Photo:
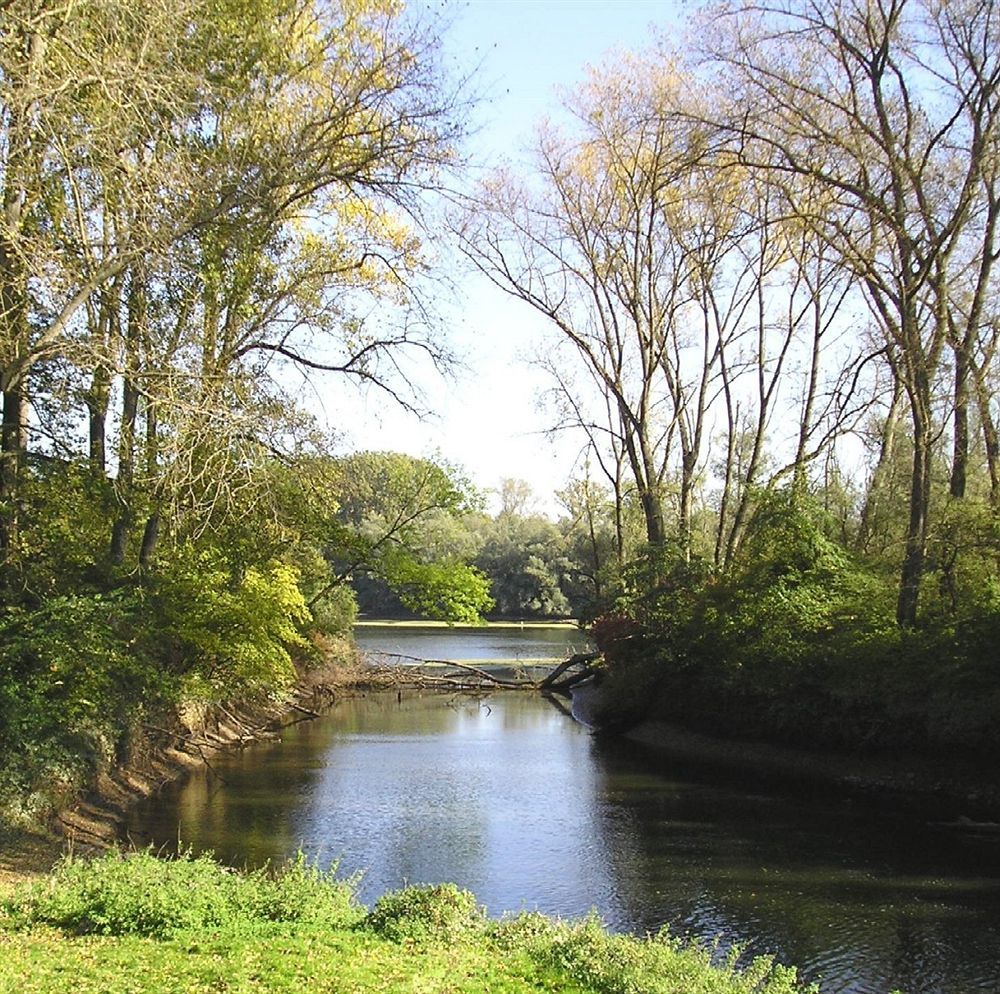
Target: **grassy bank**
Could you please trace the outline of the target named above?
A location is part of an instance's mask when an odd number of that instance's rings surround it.
[[[580,994],[793,994],[807,990],[797,983],[794,972],[761,959],[738,966],[732,961],[714,964],[707,949],[661,936],[642,939],[608,934],[594,919],[565,924],[533,913],[492,922],[469,894],[450,886],[411,888],[382,897],[370,911],[355,903],[352,887],[299,861],[276,873],[234,873],[205,858],[158,859],[147,853],[108,854],[94,861],[67,861],[41,880],[17,887],[0,902],[0,993],[63,994],[70,982],[75,994],[216,994],[220,992],[478,992],[576,992]]]

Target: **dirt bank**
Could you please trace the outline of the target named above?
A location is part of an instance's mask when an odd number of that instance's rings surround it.
[[[969,759],[907,755],[883,755],[816,752],[757,741],[729,738],[690,730],[673,721],[658,719],[654,713],[636,724],[614,731],[675,760],[711,764],[741,770],[753,775],[824,785],[848,795],[859,796],[913,811],[917,816],[961,828],[982,826],[990,830],[1000,819],[1000,781],[995,772]],[[601,724],[597,717],[603,713],[599,687],[591,685],[573,691],[573,713],[577,719],[592,726]]]
[[[173,714],[163,715],[137,726],[119,763],[113,769],[99,772],[88,789],[50,818],[46,831],[17,830],[0,825],[0,888],[45,873],[64,852],[97,852],[121,839],[121,829],[130,806],[196,767],[208,764],[222,752],[279,737],[286,726],[321,715],[339,699],[379,684],[382,677],[360,666],[351,647],[344,644],[325,665],[300,668],[297,684],[289,697],[269,702],[185,705]]]

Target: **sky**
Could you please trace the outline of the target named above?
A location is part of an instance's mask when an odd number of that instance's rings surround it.
[[[544,434],[554,418],[539,409],[539,400],[550,381],[530,362],[551,330],[529,306],[511,299],[481,276],[457,272],[460,302],[444,306],[446,341],[462,362],[453,379],[445,380],[425,368],[418,377],[433,414],[422,420],[393,406],[384,393],[374,391],[325,411],[333,429],[342,432],[344,449],[390,449],[418,456],[437,456],[462,468],[476,486],[494,492],[505,477],[528,481],[536,495],[536,509],[555,516],[559,507],[554,495],[572,476],[584,440],[574,437],[552,442]],[[463,71],[477,67],[474,86],[481,99],[474,117],[476,156],[522,162],[536,125],[545,117],[558,115],[560,89],[571,89],[584,79],[587,65],[599,64],[615,51],[637,51],[650,46],[657,30],[676,31],[682,6],[671,0],[469,0],[449,6],[456,18],[444,37],[445,58]]]

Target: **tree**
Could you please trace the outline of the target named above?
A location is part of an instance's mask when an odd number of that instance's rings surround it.
[[[669,315],[685,293],[680,260],[683,249],[667,236],[662,214],[678,200],[677,177],[699,151],[697,135],[672,133],[665,124],[665,108],[675,99],[677,80],[667,71],[639,91],[619,73],[596,72],[573,106],[584,134],[578,141],[545,130],[538,141],[537,157],[542,189],[537,195],[502,174],[486,186],[458,227],[465,253],[497,286],[546,315],[610,403],[607,430],[621,445],[644,516],[648,543],[660,546],[667,536],[662,502],[669,439],[677,429],[677,411],[664,402],[670,393],[662,387]]]
[[[337,586],[351,580],[372,580],[389,588],[407,609],[431,618],[475,623],[492,604],[488,583],[480,571],[472,567],[455,552],[427,540],[430,529],[440,534],[441,516],[456,519],[477,508],[477,495],[455,469],[427,460],[390,452],[364,452],[337,459],[337,507],[328,517],[324,534],[325,553],[332,566],[331,580],[311,598],[315,604]]]
[[[77,456],[68,423],[84,409],[88,422],[88,459],[97,478],[110,474],[116,509],[109,524],[109,558],[120,570],[150,563],[162,525],[189,536],[239,504],[247,469],[282,432],[273,425],[283,415],[291,430],[297,417],[283,395],[288,367],[357,378],[409,404],[404,364],[407,353],[444,360],[431,338],[420,283],[426,268],[420,249],[421,195],[453,160],[451,141],[461,130],[436,67],[434,31],[383,3],[315,4],[312,0],[165,4],[144,0],[137,5],[8,4],[0,43],[5,218],[0,234],[0,280],[4,323],[0,373],[5,400],[0,497],[4,565],[14,566],[19,482],[28,446],[25,410],[29,401],[63,419],[47,441],[63,458]],[[74,386],[57,398],[36,396],[57,369],[67,370]]]
[[[723,30],[713,32],[712,58],[726,69],[730,113],[711,116],[728,133],[737,162],[783,189],[843,263],[861,280],[886,344],[886,356],[908,399],[913,446],[908,519],[897,609],[900,624],[915,623],[928,534],[937,383],[945,350],[951,345],[956,357],[953,494],[963,493],[968,373],[983,328],[982,311],[990,297],[996,234],[995,178],[1000,78],[999,29],[993,3],[973,0],[942,4],[900,0],[878,5],[854,0],[824,0],[802,7],[794,3],[734,4],[724,8]],[[827,193],[817,205],[796,199],[791,186],[801,177]]]

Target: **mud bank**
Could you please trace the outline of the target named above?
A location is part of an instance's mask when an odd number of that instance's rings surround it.
[[[634,724],[605,731],[601,729],[602,702],[599,687],[590,684],[573,691],[573,716],[603,734],[617,734],[648,747],[673,760],[706,764],[746,771],[748,775],[829,787],[848,796],[860,796],[905,810],[912,810],[916,816],[962,830],[996,832],[1000,838],[1000,781],[995,772],[967,760],[949,757],[936,758],[916,755],[885,755],[815,752],[758,741],[730,738],[690,730],[673,721],[657,718],[655,713]]]

